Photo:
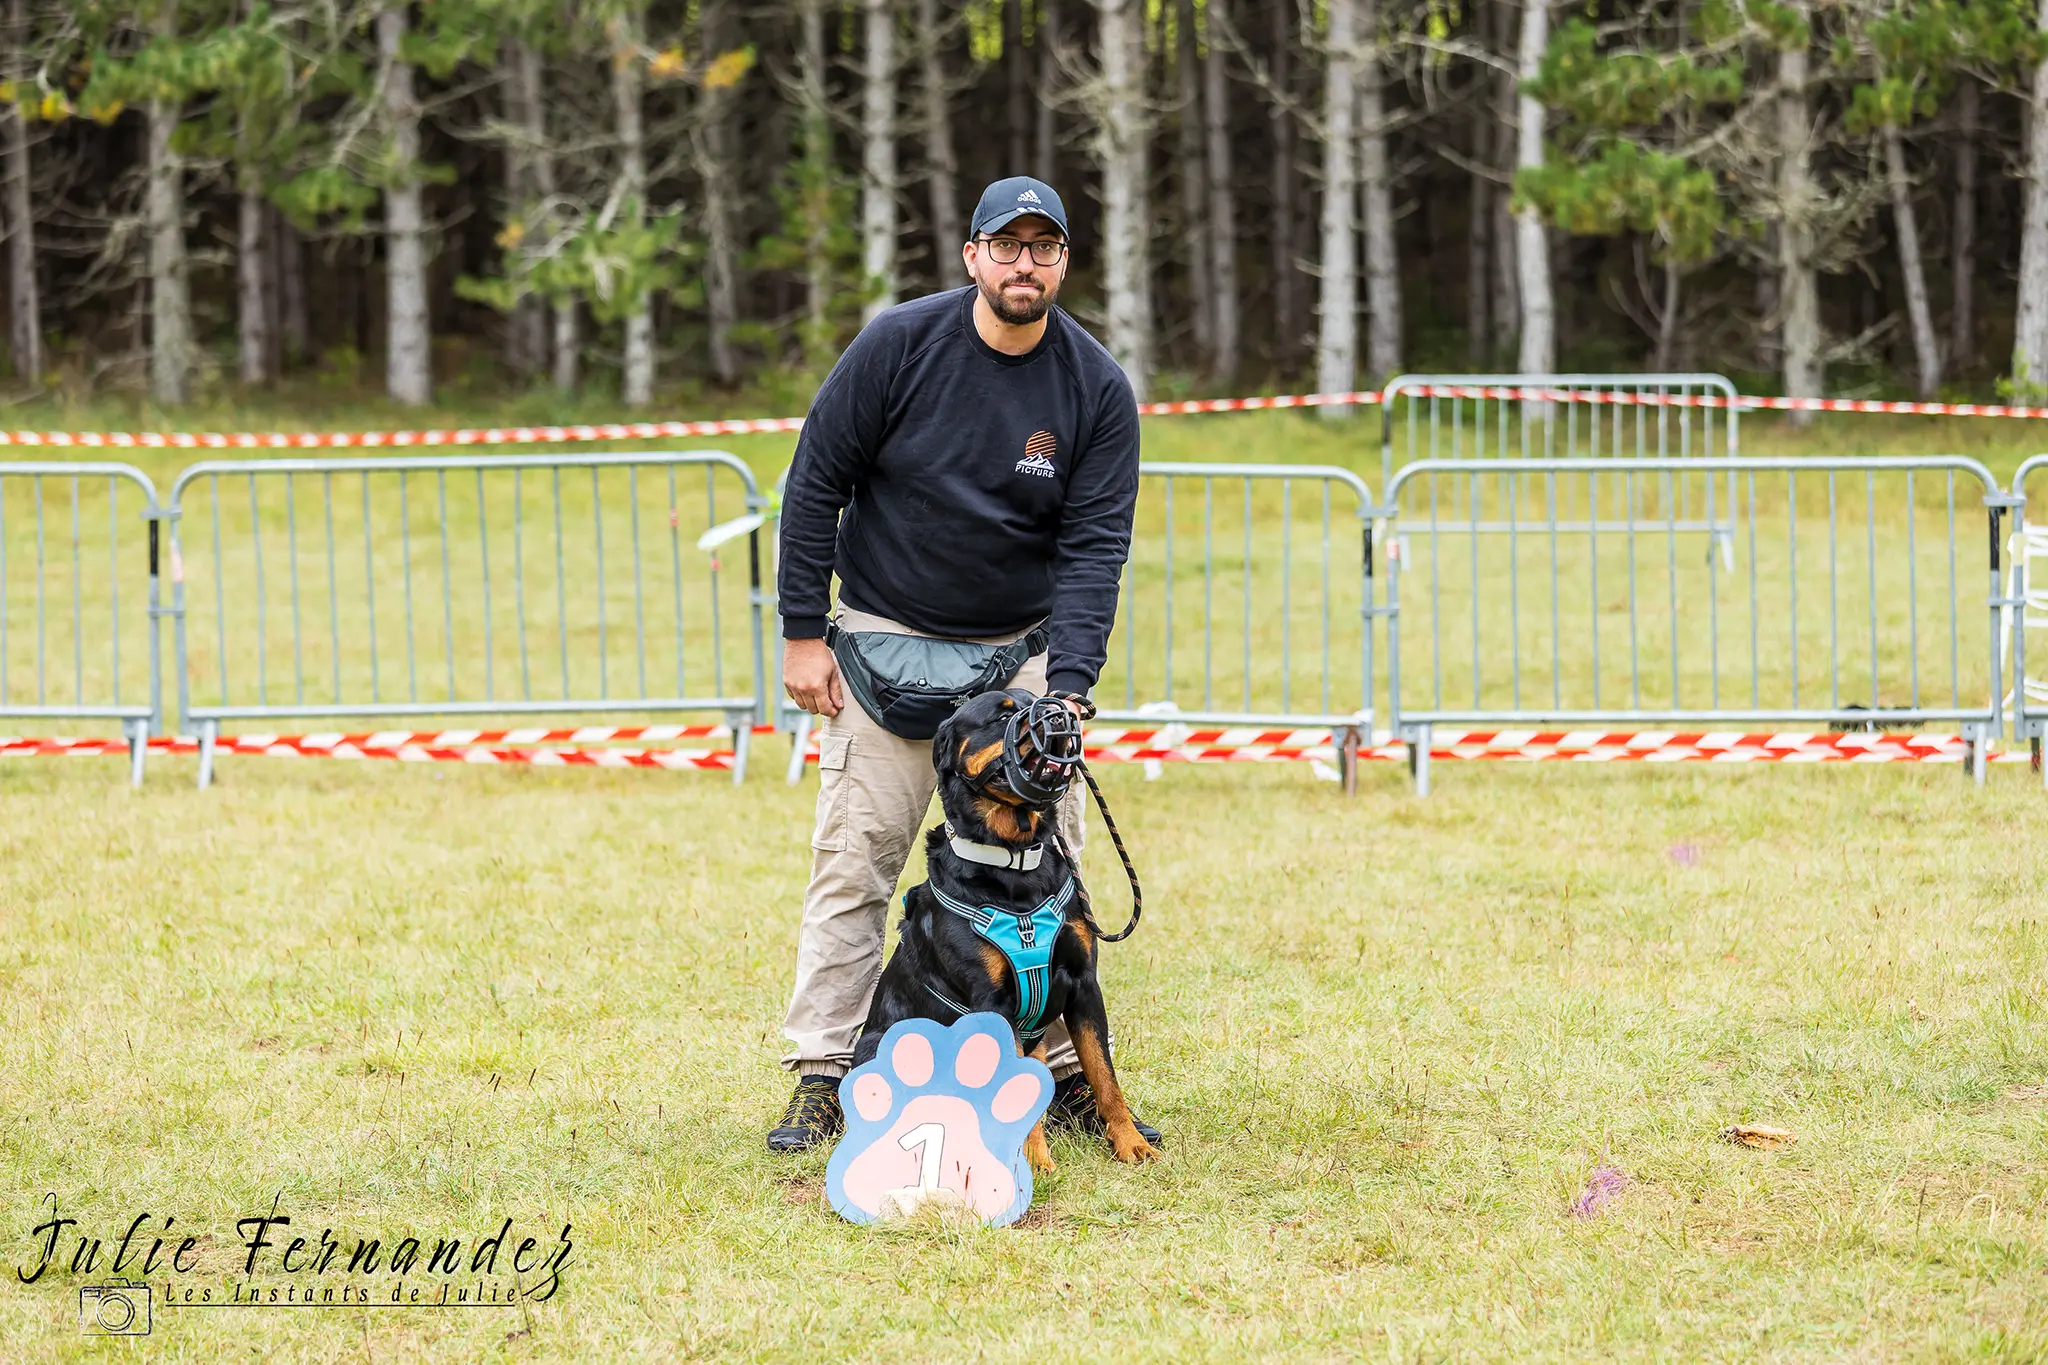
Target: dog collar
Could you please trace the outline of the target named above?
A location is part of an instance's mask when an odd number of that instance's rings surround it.
[[[1001,846],[977,843],[959,837],[948,823],[946,827],[950,845],[955,854],[965,860],[984,865],[1026,871],[1036,870],[1043,862],[1044,845],[1035,845],[1020,851]]]

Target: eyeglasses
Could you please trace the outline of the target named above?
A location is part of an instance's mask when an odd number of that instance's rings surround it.
[[[1028,244],[1010,237],[984,237],[977,240],[996,264],[1010,265],[1017,262]],[[1067,250],[1065,242],[1052,239],[1040,239],[1028,243],[1031,259],[1038,267],[1052,267],[1060,262]]]

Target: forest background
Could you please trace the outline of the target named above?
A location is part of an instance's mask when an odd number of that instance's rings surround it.
[[[0,396],[19,404],[285,405],[314,392],[428,405],[459,393],[629,409],[804,399],[854,329],[891,301],[958,283],[965,214],[986,181],[1029,172],[1059,187],[1072,213],[1076,251],[1063,302],[1108,343],[1145,398],[1298,387],[1345,392],[1407,370],[1717,370],[1780,393],[2039,397],[2048,387],[2048,0],[1597,0],[1584,4],[1375,0],[479,0],[164,0],[152,5],[0,0],[0,190],[7,342]]]

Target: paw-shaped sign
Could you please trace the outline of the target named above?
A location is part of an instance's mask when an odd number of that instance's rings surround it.
[[[826,1188],[832,1207],[857,1224],[912,1213],[928,1204],[961,1206],[992,1227],[1012,1223],[1028,1209],[1032,1195],[1031,1168],[1024,1151],[1027,1138],[1052,1099],[1052,1077],[1043,1063],[1016,1055],[1013,1030],[1001,1016],[988,1012],[968,1014],[949,1027],[925,1020],[904,1020],[888,1030],[874,1059],[847,1074],[839,1090],[848,1128],[828,1163]]]

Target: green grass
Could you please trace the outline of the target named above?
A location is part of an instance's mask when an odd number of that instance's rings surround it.
[[[2042,1359],[2048,1267],[2048,865],[2039,854],[2040,791],[2009,770],[1978,792],[1951,767],[1659,771],[1575,766],[1446,768],[1427,802],[1383,765],[1351,802],[1295,767],[1110,772],[1107,786],[1149,881],[1145,928],[1104,957],[1123,1074],[1139,1107],[1171,1135],[1165,1163],[1134,1170],[1068,1141],[1024,1226],[1010,1231],[857,1230],[821,1203],[823,1157],[771,1158],[759,1141],[787,1090],[777,1067],[811,794],[758,779],[737,793],[714,776],[227,760],[220,789],[195,793],[180,762],[134,795],[110,760],[1,767],[0,1095],[9,1264],[30,1265],[45,1192],[109,1241],[145,1209],[207,1237],[193,1283],[241,1279],[236,1219],[280,1206],[308,1236],[493,1231],[505,1216],[545,1238],[570,1221],[575,1248],[560,1295],[527,1314],[159,1310],[146,1358],[303,1360],[1790,1359]],[[78,1277],[59,1267],[33,1286],[0,1276],[0,1336],[10,1360],[104,1359],[113,1348],[75,1334]],[[1636,1182],[1601,1217],[1577,1221],[1568,1206],[1603,1160]],[[1728,1147],[1715,1134],[1739,1120],[1791,1127],[1801,1141],[1775,1154]]]

